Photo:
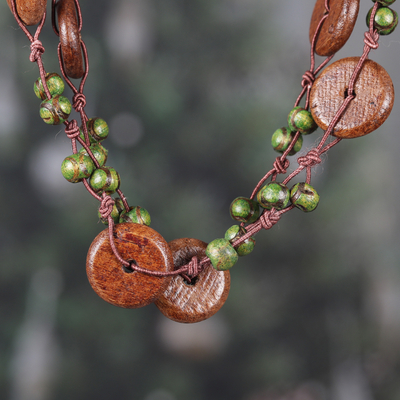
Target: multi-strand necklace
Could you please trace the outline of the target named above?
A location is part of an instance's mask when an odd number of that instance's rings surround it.
[[[54,31],[59,37],[58,55],[62,77],[56,73],[47,73],[42,62],[43,46],[39,38],[46,19],[46,0],[8,0],[12,12],[31,43],[30,61],[38,63],[40,75],[34,86],[35,93],[41,101],[40,114],[46,124],[64,124],[67,137],[71,139],[72,153],[64,159],[61,168],[64,178],[73,183],[81,182],[92,196],[99,201],[99,217],[108,227],[97,236],[90,247],[87,259],[87,272],[90,283],[99,296],[114,305],[129,308],[137,308],[154,302],[165,316],[180,322],[196,322],[208,318],[220,309],[228,296],[230,284],[229,269],[242,257],[252,252],[255,246],[254,236],[262,229],[271,229],[285,213],[296,208],[309,213],[319,205],[319,195],[311,183],[313,167],[322,162],[320,157],[343,139],[360,137],[377,129],[390,114],[394,99],[393,85],[387,72],[378,64],[368,58],[370,52],[378,47],[379,36],[391,33],[398,24],[397,13],[389,7],[395,0],[380,0],[375,3],[366,17],[368,29],[364,38],[364,49],[361,56],[342,59],[327,66],[336,52],[342,48],[352,33],[358,14],[360,0],[317,0],[310,25],[311,59],[310,69],[302,76],[302,90],[288,114],[287,126],[276,130],[272,136],[272,146],[280,154],[273,163],[273,167],[258,183],[249,197],[237,197],[230,206],[230,215],[238,222],[227,230],[224,238],[217,239],[208,244],[196,239],[177,239],[167,244],[160,234],[150,227],[151,219],[147,210],[139,206],[130,206],[120,187],[120,176],[115,169],[107,165],[107,150],[102,146],[109,133],[108,124],[102,118],[90,117],[85,112],[86,98],[83,92],[89,69],[89,58],[85,44],[81,37],[82,17],[78,0],[52,0],[52,23]],[[317,145],[295,161],[298,167],[286,177],[291,157],[301,150],[304,135],[312,134],[319,126],[324,132]],[[73,90],[72,104],[63,94],[65,82]],[[73,108],[80,115],[80,122],[68,119]],[[305,169],[306,177],[305,182],[292,182]],[[319,66],[315,65],[315,53],[326,58]],[[25,26],[39,24],[33,36]],[[80,79],[77,88],[70,79]]]

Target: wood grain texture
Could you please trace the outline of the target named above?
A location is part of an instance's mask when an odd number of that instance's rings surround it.
[[[371,60],[366,61],[356,81],[354,89],[356,97],[351,101],[344,114],[334,129],[333,135],[340,138],[353,138],[365,135],[377,129],[387,118],[392,110],[394,99],[394,88],[390,77],[383,67]],[[349,81],[360,57],[351,57],[337,61],[325,69],[321,75],[315,81],[310,94],[310,109],[315,121],[321,129],[326,130],[345,98]]]
[[[342,48],[350,36],[356,23],[359,9],[359,0],[329,0],[330,11],[326,20],[324,21],[316,41],[315,52],[321,56],[330,56]],[[325,0],[317,0],[314,9],[311,20],[309,33],[310,43],[311,43],[319,23],[326,11],[325,6]]]
[[[117,306],[127,308],[138,308],[150,304],[165,291],[171,278],[150,276],[139,272],[126,272],[112,251],[109,240],[108,229],[105,229],[95,238],[89,249],[86,266],[88,279],[95,292],[106,301]],[[138,266],[146,268],[152,271],[160,271],[165,272],[173,270],[173,261],[171,251],[162,236],[151,228],[145,225],[130,223],[116,224],[114,231],[115,245],[121,256],[127,261],[134,260]]]
[[[46,10],[47,0],[16,0],[16,10],[18,15],[24,23],[26,25],[30,26],[38,24],[41,20]],[[12,9],[11,0],[7,0],[8,5],[11,11]]]
[[[184,323],[192,323],[199,322],[208,318],[215,314],[222,306],[225,302],[228,296],[230,287],[230,275],[229,271],[217,271],[209,264],[197,277],[193,285],[186,283],[182,276],[176,276],[171,279],[170,283],[165,291],[155,302],[156,305],[165,316],[174,321]],[[199,240],[195,239],[183,238],[168,243],[172,251],[174,262],[174,268],[178,269],[189,262],[194,255],[200,259],[204,257],[207,244]]]
[[[60,0],[57,4],[57,11],[59,31],[59,35],[65,72],[71,78],[78,79],[82,77],[84,73],[83,59],[81,45],[81,36],[79,30],[76,8],[74,0]]]

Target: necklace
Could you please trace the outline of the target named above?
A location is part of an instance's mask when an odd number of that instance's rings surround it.
[[[243,223],[229,229],[223,239],[217,239],[209,244],[193,239],[183,239],[167,244],[161,235],[151,229],[149,212],[140,207],[130,207],[119,187],[120,176],[113,168],[104,166],[107,154],[100,143],[108,134],[108,127],[102,119],[88,118],[85,112],[86,101],[83,91],[89,66],[85,43],[79,39],[82,26],[82,19],[78,2],[70,1],[52,2],[53,29],[60,37],[59,56],[62,75],[74,93],[72,107],[81,115],[81,130],[75,120],[67,121],[72,106],[62,94],[63,81],[55,74],[46,75],[41,59],[44,48],[38,39],[45,20],[44,4],[33,2],[35,12],[29,11],[26,16],[38,15],[33,24],[41,22],[35,35],[31,36],[20,20],[20,25],[31,41],[31,61],[38,62],[40,77],[36,84],[36,92],[42,101],[41,114],[46,123],[65,123],[67,136],[71,139],[73,154],[65,159],[62,168],[64,177],[71,182],[82,182],[91,195],[100,202],[99,214],[102,220],[108,224],[108,229],[99,234],[90,248],[87,263],[89,281],[100,296],[111,303],[119,306],[133,308],[155,302],[167,317],[184,322],[195,322],[211,316],[222,306],[229,292],[229,269],[236,263],[238,256],[250,253],[254,247],[254,235],[262,229],[269,229],[278,222],[282,215],[296,207],[308,212],[315,209],[320,199],[316,191],[310,184],[312,168],[321,162],[321,156],[344,138],[357,137],[371,132],[384,122],[391,110],[393,102],[393,89],[389,76],[379,65],[367,59],[369,52],[377,47],[379,35],[373,26],[383,34],[389,34],[397,24],[397,14],[384,4],[376,3],[368,17],[369,29],[366,34],[364,52],[361,57],[342,60],[333,64],[316,77],[333,57],[333,53],[343,46],[352,31],[358,11],[358,1],[337,2],[332,5],[322,0],[316,3],[309,35],[318,54],[328,58],[315,69],[314,51],[311,55],[311,68],[303,75],[302,91],[288,117],[288,127],[277,130],[273,136],[273,147],[283,154],[277,158],[272,169],[260,181],[249,198],[238,197],[231,205],[231,217]],[[277,181],[278,176],[285,174],[289,166],[289,157],[301,149],[302,135],[310,134],[316,127],[315,121],[325,132],[318,145],[298,160],[298,168],[281,182]],[[344,7],[350,7],[352,12],[345,15],[345,29],[324,30],[324,20],[335,21],[342,27]],[[286,185],[303,170],[307,170],[307,180],[290,187]],[[182,309],[188,298],[193,300],[192,309]],[[329,85],[334,76],[336,80],[334,87],[341,86],[335,93]],[[18,1],[10,4],[16,18],[18,9]],[[69,79],[82,79],[77,89]],[[307,96],[304,107],[299,106],[303,96]],[[215,294],[209,295],[208,288],[215,288]],[[328,143],[331,133],[337,138]],[[204,305],[201,310],[191,311],[200,305]],[[370,85],[373,90],[362,95]],[[378,100],[368,107],[371,98]],[[115,191],[120,198],[110,197]],[[32,23],[20,16],[28,25]],[[376,78],[371,86],[371,77]],[[337,48],[331,48],[333,42]]]

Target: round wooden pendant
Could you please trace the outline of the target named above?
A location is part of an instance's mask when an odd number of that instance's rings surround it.
[[[171,277],[158,277],[132,271],[124,267],[115,256],[110,246],[108,229],[105,229],[95,238],[90,247],[87,258],[86,266],[88,279],[95,292],[106,301],[117,306],[127,308],[138,308],[150,304],[166,290]],[[125,260],[134,262],[139,266],[154,271],[167,272],[173,270],[173,261],[171,251],[161,235],[148,226],[132,223],[122,223],[116,225],[114,229],[114,238],[116,247],[119,253]]]
[[[355,97],[349,105],[334,129],[333,135],[340,138],[353,138],[365,135],[377,129],[387,118],[392,110],[394,99],[394,90],[392,81],[386,70],[374,61],[367,59],[356,81],[354,88]],[[351,57],[337,61],[325,69],[315,81],[310,93],[310,110],[315,121],[321,129],[326,130],[347,95],[348,83],[360,57]]]
[[[316,40],[315,52],[321,56],[329,56],[335,53],[342,48],[350,36],[356,23],[359,9],[359,0],[329,0],[329,5],[330,9],[328,17],[324,21]],[[311,43],[320,21],[327,11],[325,8],[325,0],[317,0],[313,12],[309,31],[310,43]]]
[[[18,15],[25,25],[31,26],[39,23],[43,17],[46,9],[47,0],[16,0],[16,11]],[[10,10],[12,10],[11,0],[7,0]]]
[[[222,306],[225,302],[228,296],[230,287],[230,275],[229,271],[217,271],[211,265],[207,265],[205,269],[193,280],[192,284],[188,284],[182,276],[178,275],[173,277],[164,293],[155,301],[156,305],[165,316],[174,321],[184,323],[192,323],[199,322],[208,318],[215,314]],[[200,259],[204,257],[207,244],[199,240],[185,238],[174,240],[168,243],[173,255],[174,265],[175,269],[178,269],[189,262],[194,255]]]
[[[76,8],[74,0],[60,0],[57,4],[57,11],[59,30],[59,34],[64,67],[67,76],[71,78],[78,79],[82,77],[84,73],[83,59],[81,45],[81,35],[80,35]]]

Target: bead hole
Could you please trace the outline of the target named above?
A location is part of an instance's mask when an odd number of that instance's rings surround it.
[[[348,88],[346,88],[344,92],[344,98],[346,99],[350,94],[348,92]],[[355,94],[354,88],[351,94],[355,97],[356,97],[356,92]]]
[[[191,279],[190,283],[184,276],[183,278],[183,282],[186,284],[184,285],[190,286],[194,286],[198,280],[198,276],[196,276],[192,278]]]
[[[130,273],[128,274],[136,272],[132,267],[131,265],[133,264],[137,266],[137,262],[135,260],[131,259],[128,259],[130,260],[126,260],[130,263],[130,266],[122,265],[122,270],[126,273]]]

